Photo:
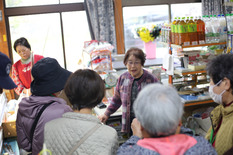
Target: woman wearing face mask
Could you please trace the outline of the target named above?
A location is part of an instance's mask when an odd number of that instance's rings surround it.
[[[223,154],[233,146],[233,90],[233,63],[232,65],[233,59],[233,55],[231,54],[225,54],[218,56],[211,61],[207,66],[207,72],[210,77],[210,80],[209,93],[211,97],[214,101],[215,102],[219,104],[211,113],[211,117],[212,125],[208,131],[206,135],[206,137],[215,148],[218,154],[218,155],[222,155]]]

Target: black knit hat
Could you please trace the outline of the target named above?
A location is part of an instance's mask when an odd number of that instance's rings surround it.
[[[31,72],[34,79],[31,83],[31,89],[32,95],[40,96],[44,96],[61,91],[64,87],[67,80],[71,74],[72,73],[67,70],[62,68],[59,64],[56,59],[47,57],[40,60],[32,67],[32,71]]]

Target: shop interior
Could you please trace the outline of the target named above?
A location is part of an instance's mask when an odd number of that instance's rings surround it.
[[[5,54],[12,60],[13,64],[21,58],[15,51],[13,46],[16,39],[23,37],[27,38],[30,42],[33,53],[47,57],[55,58],[62,67],[72,72],[84,68],[88,68],[96,71],[102,78],[105,82],[106,89],[106,93],[102,103],[94,108],[93,113],[97,118],[104,113],[114,94],[114,90],[119,76],[128,70],[123,62],[126,51],[131,47],[137,47],[143,50],[146,55],[146,61],[143,67],[157,78],[159,82],[165,85],[171,85],[176,88],[185,106],[184,110],[185,112],[182,118],[182,124],[191,129],[198,135],[204,136],[212,124],[208,115],[217,105],[211,98],[208,93],[208,88],[210,79],[205,70],[207,62],[216,56],[226,53],[232,53],[232,38],[233,2],[225,0],[221,1],[205,0],[132,0],[109,0],[108,1],[70,0],[0,0],[0,51]],[[21,97],[16,94],[14,90],[4,90],[0,97],[0,153],[4,153],[9,149],[4,149],[11,144],[12,150],[15,154],[19,154],[19,150],[17,145],[16,120],[17,110]],[[130,137],[126,134],[121,132],[121,120],[122,110],[120,107],[115,113],[111,115],[106,124],[116,129],[120,145]],[[190,26],[195,25],[195,30],[179,33],[174,30],[178,20]],[[150,32],[156,29],[160,33],[150,41],[143,40],[143,36],[140,36],[140,32],[146,29]],[[196,28],[203,25],[197,23],[198,19],[204,23],[204,28]],[[217,27],[212,26],[211,22],[215,23],[219,23]],[[196,38],[191,36],[195,34]]]

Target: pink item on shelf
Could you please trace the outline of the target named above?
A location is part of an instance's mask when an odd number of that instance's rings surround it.
[[[144,47],[146,54],[146,58],[149,59],[155,59],[156,57],[156,41],[151,42],[153,41],[151,41],[146,43],[144,41]]]

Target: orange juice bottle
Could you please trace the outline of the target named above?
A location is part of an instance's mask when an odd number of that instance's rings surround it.
[[[204,22],[201,18],[200,16],[199,19],[197,21],[197,32],[198,36],[197,34],[198,38],[199,44],[205,44],[205,23]]]
[[[198,44],[197,33],[197,24],[193,21],[193,17],[190,17],[190,19],[188,23],[188,30],[190,41],[190,45],[197,45]]]
[[[180,17],[178,17],[178,19],[175,24],[174,26],[175,32],[175,42],[173,42],[177,45],[179,45],[179,38],[178,25],[180,21]]]
[[[185,18],[186,17],[182,17],[182,19],[179,23],[178,25],[179,39],[179,45],[183,45],[185,46],[190,45],[190,40],[188,34],[188,27],[187,22],[186,24],[184,20]]]
[[[175,25],[177,21],[177,17],[176,16],[171,25],[171,43],[174,44],[175,44]]]

